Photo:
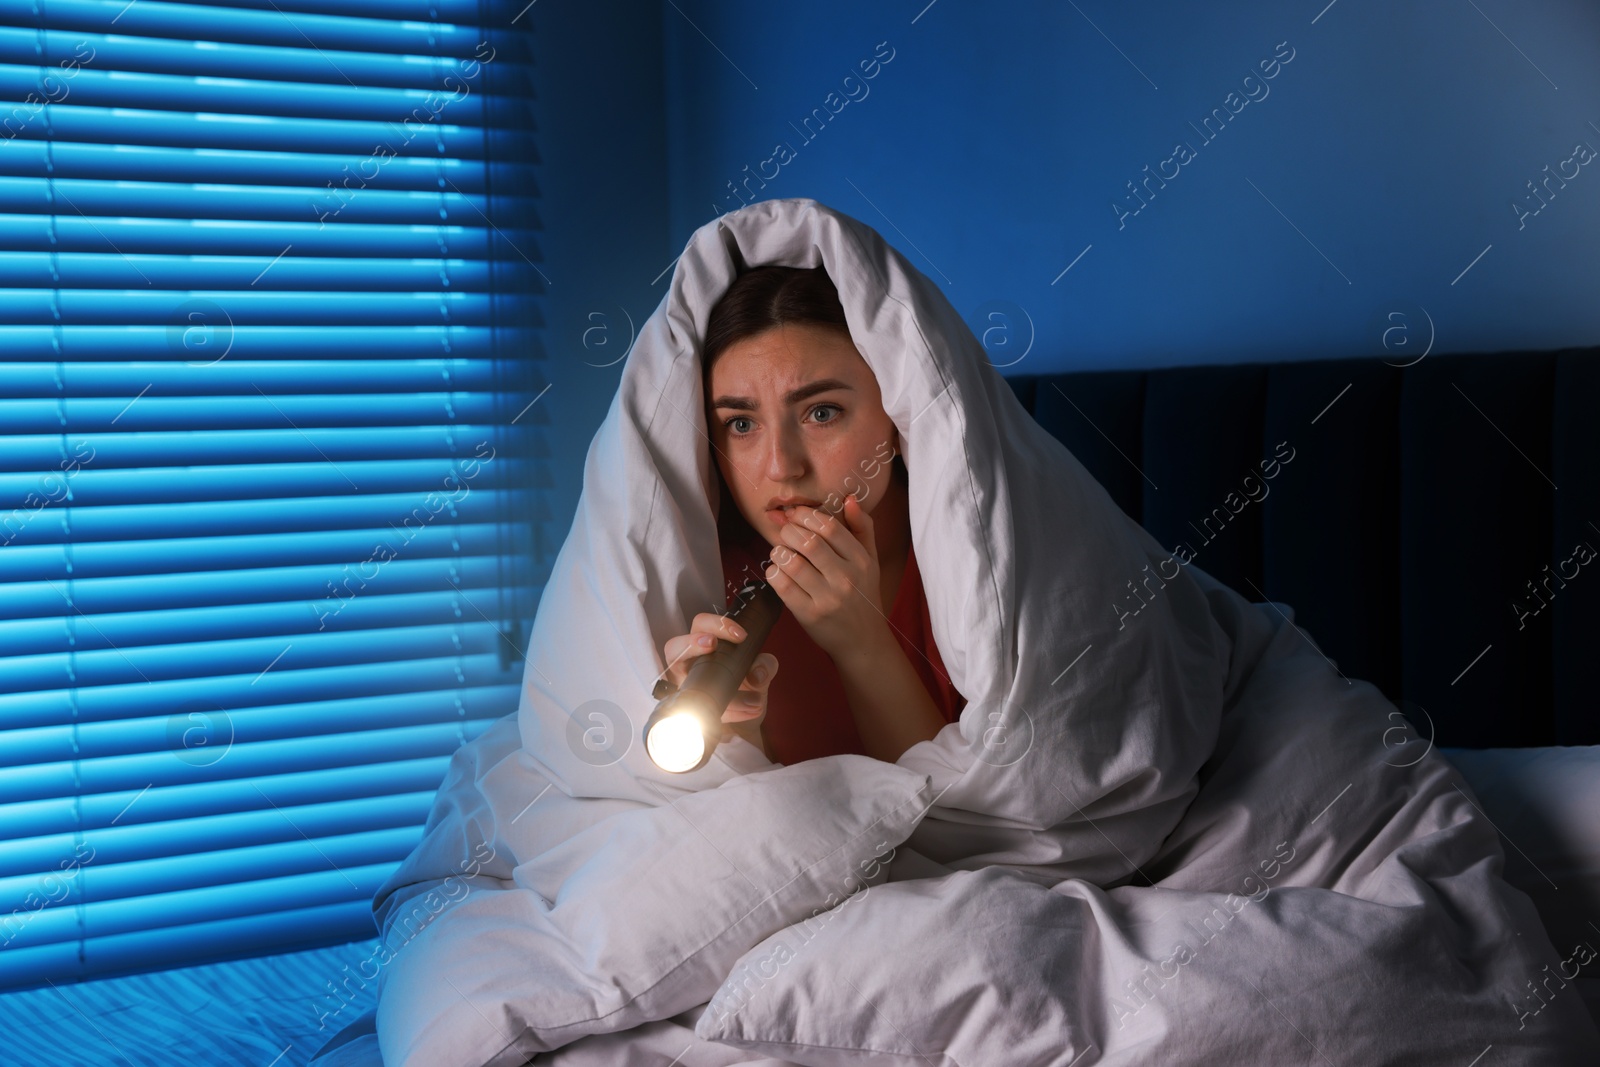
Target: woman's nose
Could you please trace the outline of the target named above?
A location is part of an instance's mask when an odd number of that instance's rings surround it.
[[[774,481],[786,481],[804,474],[807,464],[807,458],[796,428],[790,427],[781,430],[769,436],[770,445],[768,455],[768,477]]]

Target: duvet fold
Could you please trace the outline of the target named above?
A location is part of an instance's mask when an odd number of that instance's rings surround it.
[[[923,819],[931,799],[927,777],[864,756],[840,755],[754,773],[666,804],[615,813],[513,868],[510,886],[472,890],[403,943],[386,934],[396,966],[381,972],[376,1027],[385,1063],[418,1067],[474,1067],[486,1063],[517,1063],[582,1038],[670,1018],[708,1000],[738,958],[759,940],[799,920],[831,912],[862,889],[885,879],[882,859]]]

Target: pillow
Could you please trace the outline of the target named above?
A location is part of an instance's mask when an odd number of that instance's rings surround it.
[[[969,1067],[998,1064],[1014,1067],[1067,1067],[1092,1044],[1087,1035],[1077,1033],[1068,1012],[1076,979],[1070,967],[1096,933],[1084,910],[1068,906],[1061,896],[1013,872],[995,866],[873,886],[843,902],[836,910],[775,933],[741,958],[698,1020],[694,1033],[700,1038],[809,1067],[899,1064],[909,1067]]]
[[[1505,881],[1530,896],[1562,961],[1591,961],[1578,972],[1575,983],[1593,1016],[1600,1022],[1600,962],[1592,962],[1600,945],[1600,787],[1600,746],[1556,746],[1475,750],[1440,749],[1463,774],[1485,813],[1502,836]]]
[[[443,913],[398,951],[380,981],[377,1028],[384,1061],[389,1067],[516,1064],[589,1034],[612,1032],[671,1017],[710,999],[740,956],[778,929],[833,908],[860,888],[883,882],[887,872],[882,858],[914,830],[933,800],[929,777],[864,755],[842,754],[745,775],[662,806],[618,813],[515,868],[513,888],[477,890]]]

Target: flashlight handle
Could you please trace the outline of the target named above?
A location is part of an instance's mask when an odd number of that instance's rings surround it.
[[[712,706],[720,710],[726,708],[741,685],[784,608],[783,601],[765,579],[753,579],[735,594],[736,607],[727,615],[746,632],[745,640],[736,642],[720,639],[712,652],[696,658],[688,668],[682,689],[693,689],[705,694]]]

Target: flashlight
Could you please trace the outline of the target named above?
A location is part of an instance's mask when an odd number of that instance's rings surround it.
[[[683,686],[676,689],[664,678],[657,682],[652,694],[660,701],[643,728],[646,753],[660,769],[677,773],[699,770],[709,760],[722,731],[721,716],[748,672],[784,608],[781,598],[763,578],[747,582],[735,595],[736,607],[727,617],[737,622],[747,635],[743,642],[719,641],[714,651],[696,658],[687,672]]]

